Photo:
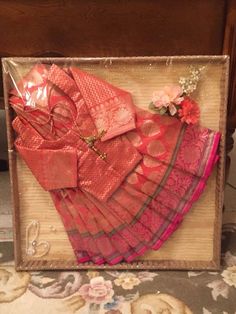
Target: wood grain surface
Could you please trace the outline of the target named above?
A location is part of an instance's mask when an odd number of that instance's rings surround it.
[[[101,0],[97,1],[91,0],[48,0],[36,0],[32,1],[28,0],[0,0],[0,57],[9,56],[69,56],[73,57],[104,56],[186,55],[220,54],[222,50],[224,31],[226,1],[220,0],[183,0],[177,1],[167,0],[163,1],[149,0],[142,1],[138,0]]]

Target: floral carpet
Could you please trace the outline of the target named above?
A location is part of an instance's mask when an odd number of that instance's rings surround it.
[[[222,239],[222,268],[220,272],[192,271],[135,271],[131,272],[105,271],[65,271],[15,272],[13,258],[13,242],[0,242],[0,313],[5,314],[37,313],[50,314],[58,313],[73,314],[86,314],[90,313],[97,314],[186,314],[236,314],[236,214],[232,213],[231,217],[228,212],[226,221],[223,226]]]

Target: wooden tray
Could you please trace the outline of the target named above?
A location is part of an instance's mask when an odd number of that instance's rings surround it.
[[[229,60],[227,56],[181,56],[179,57],[144,57],[122,58],[9,58],[3,59],[3,66],[6,71],[4,77],[5,102],[7,122],[10,167],[14,217],[15,262],[17,270],[62,269],[108,268],[121,269],[218,269],[220,264],[220,246],[223,198],[225,151],[225,133],[228,78],[228,66]],[[13,115],[12,109],[8,106],[8,92],[11,85],[10,75],[7,71],[12,63],[17,64],[20,75],[27,71],[36,62],[55,62],[59,64],[73,64],[114,84],[131,92],[136,106],[147,108],[153,91],[159,89],[168,84],[174,84],[178,82],[180,76],[187,76],[189,66],[205,66],[198,88],[194,95],[194,99],[201,105],[201,124],[214,130],[219,130],[222,134],[220,145],[220,160],[209,180],[203,195],[186,216],[181,226],[158,251],[150,251],[130,264],[123,263],[113,266],[102,265],[98,266],[91,263],[77,265],[75,260],[73,251],[61,221],[48,194],[39,185],[24,162],[15,151],[14,144],[14,133],[11,126]],[[31,257],[26,254],[26,228],[33,220],[40,221],[40,229],[39,240],[47,240],[50,244],[50,249],[47,255],[40,258]]]

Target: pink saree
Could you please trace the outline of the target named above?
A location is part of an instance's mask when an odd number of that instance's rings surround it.
[[[10,103],[17,115],[13,122],[13,126],[17,134],[15,144],[18,151],[42,187],[50,193],[56,208],[63,222],[78,263],[89,261],[98,264],[107,263],[112,265],[122,261],[130,262],[150,249],[158,250],[180,224],[184,216],[202,193],[218,157],[217,152],[220,134],[198,125],[187,125],[172,117],[155,114],[139,109],[134,105],[130,94],[100,79],[73,67],[62,69],[55,65],[49,67],[39,64],[32,69],[11,93]]]

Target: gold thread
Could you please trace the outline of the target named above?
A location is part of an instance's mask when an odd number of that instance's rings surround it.
[[[105,160],[107,158],[107,154],[105,153],[100,151],[95,145],[96,141],[100,140],[102,136],[107,132],[103,131],[101,133],[96,136],[97,135],[93,135],[86,137],[84,137],[80,135],[80,137],[88,146],[91,149],[103,160]]]

